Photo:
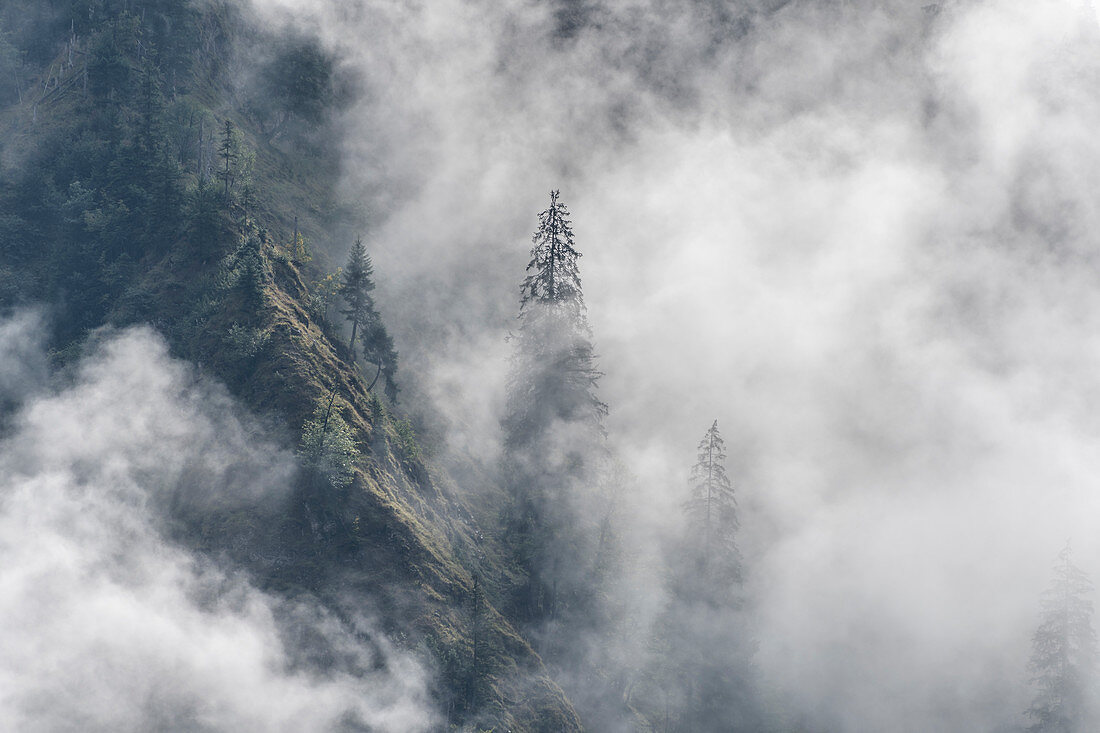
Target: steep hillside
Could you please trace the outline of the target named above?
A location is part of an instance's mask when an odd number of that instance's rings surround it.
[[[286,504],[180,511],[174,518],[176,540],[250,573],[262,588],[290,597],[309,593],[338,615],[366,608],[380,619],[388,635],[424,656],[438,672],[438,698],[448,721],[465,729],[578,730],[578,716],[525,640],[492,608],[492,581],[508,572],[491,549],[481,548],[482,531],[461,492],[423,456],[411,426],[394,404],[368,389],[375,367],[356,361],[334,316],[336,305],[319,306],[317,283],[329,273],[319,250],[312,261],[294,235],[296,224],[310,242],[343,236],[351,223],[335,193],[337,153],[327,139],[326,124],[340,104],[340,85],[330,62],[302,41],[266,38],[286,53],[258,69],[234,50],[262,33],[230,5],[208,4],[201,11],[182,2],[12,3],[0,13],[0,52],[19,72],[0,118],[0,308],[46,303],[51,321],[54,360],[62,366],[78,356],[90,335],[103,327],[150,323],[168,339],[173,352],[227,385],[232,393],[300,447],[303,464],[294,494]],[[299,79],[307,66],[305,87],[263,111],[231,79],[286,71]],[[310,467],[306,434],[320,424],[321,443],[339,428],[348,439],[349,476],[337,482],[326,467]]]

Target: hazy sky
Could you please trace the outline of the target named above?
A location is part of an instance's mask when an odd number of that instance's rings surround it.
[[[1058,549],[1072,537],[1080,565],[1099,578],[1100,298],[1096,231],[1100,182],[1098,29],[1088,6],[1066,0],[960,0],[939,6],[883,1],[692,3],[645,0],[590,4],[569,37],[556,32],[555,3],[442,0],[418,3],[255,0],[269,16],[317,31],[363,79],[363,100],[346,116],[346,192],[367,208],[381,305],[396,331],[406,373],[417,371],[452,424],[454,442],[491,456],[510,326],[537,213],[554,187],[571,209],[614,440],[639,477],[639,531],[655,530],[680,505],[695,444],[716,417],[728,440],[760,626],[760,666],[780,694],[827,728],[854,731],[990,730],[1018,720],[1028,701],[1026,663],[1041,592]]]

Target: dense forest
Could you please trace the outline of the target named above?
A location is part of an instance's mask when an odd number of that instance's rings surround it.
[[[1089,570],[1096,567],[1094,417],[1079,405],[1100,388],[1089,362],[1095,253],[1088,183],[1100,160],[1090,134],[1100,38],[1088,3],[1044,7],[1045,26],[1009,1],[900,8],[888,2],[690,2],[682,10],[558,0],[498,9],[459,0],[424,9],[366,3],[211,0],[0,0],[0,627],[0,719],[13,730],[706,731],[1088,731],[1100,717],[1100,682]],[[1002,129],[1003,100],[982,67],[958,78],[987,35],[1032,54],[1014,72],[1032,110]],[[1020,131],[1051,124],[1070,142]],[[838,65],[828,80],[812,71],[826,55]]]

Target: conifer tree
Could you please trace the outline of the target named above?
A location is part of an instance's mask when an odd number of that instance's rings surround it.
[[[358,330],[366,327],[375,312],[373,299],[370,293],[376,288],[373,279],[373,266],[370,258],[360,237],[357,238],[349,254],[348,262],[344,270],[342,296],[347,305],[341,312],[352,327],[348,348],[353,354]]]
[[[559,191],[551,191],[549,208],[540,213],[521,296],[506,415],[503,421],[505,444],[505,476],[512,501],[505,523],[523,578],[514,590],[514,614],[531,623],[559,617],[568,608],[577,619],[591,610],[593,577],[576,577],[597,561],[599,526],[587,526],[592,517],[576,515],[580,495],[594,491],[599,463],[604,457],[603,419],[608,409],[595,393],[599,378],[581,286],[576,247],[567,208],[559,200]]]
[[[372,390],[380,377],[385,379],[387,396],[392,401],[396,400],[397,390],[395,375],[397,367],[397,355],[393,343],[375,307],[371,291],[375,289],[373,265],[361,239],[357,237],[344,270],[341,294],[347,306],[341,312],[352,325],[349,347],[354,359],[356,339],[363,347],[363,358],[378,368],[367,390]]]
[[[218,148],[218,156],[222,159],[223,165],[221,176],[223,180],[223,196],[227,202],[229,198],[230,183],[232,176],[232,168],[239,158],[238,144],[235,131],[231,121],[226,118],[221,141]]]
[[[298,217],[294,216],[294,229],[291,243],[289,248],[290,254],[296,264],[303,265],[308,263],[313,260],[303,234],[299,231],[298,224]]]
[[[669,601],[655,623],[651,643],[652,654],[647,683],[652,686],[655,705],[648,713],[666,731],[717,730],[755,732],[767,727],[755,693],[754,645],[744,613],[741,557],[735,540],[738,527],[736,498],[725,467],[726,447],[715,420],[702,439],[691,472],[689,495],[683,506],[686,521],[682,535],[668,553],[667,589]]]
[[[135,185],[143,191],[142,213],[146,221],[147,236],[151,239],[163,237],[171,227],[179,196],[179,167],[169,154],[165,118],[165,103],[160,72],[150,65],[143,73],[142,84],[141,114],[135,136],[133,161],[129,167],[129,175]]]
[[[372,390],[380,378],[384,379],[387,398],[392,402],[396,402],[398,390],[395,379],[395,375],[397,367],[397,354],[392,340],[384,326],[379,315],[375,313],[373,318],[369,321],[360,337],[360,341],[363,346],[363,357],[366,362],[376,365],[376,372],[371,382],[368,386],[368,391]]]
[[[199,256],[205,260],[218,253],[222,248],[225,235],[216,187],[212,182],[199,180],[188,196],[188,223],[190,231],[190,239],[196,243]]]
[[[715,420],[699,444],[696,463],[691,472],[691,495],[684,507],[690,528],[690,551],[704,581],[716,591],[728,591],[741,582],[742,571],[740,554],[735,540],[738,524],[736,498],[725,467],[726,447]]]
[[[470,618],[469,622],[471,655],[466,677],[464,705],[467,711],[476,710],[486,696],[486,684],[489,673],[486,644],[487,623],[486,614],[486,601],[479,574],[475,573],[473,577]]]
[[[602,422],[608,407],[595,396],[600,373],[597,369],[577,262],[582,254],[576,249],[568,209],[558,199],[559,191],[550,192],[550,207],[539,214],[539,226],[534,234],[530,260],[522,287],[516,350],[511,378],[508,415],[505,422],[506,441],[514,448],[536,441],[555,420],[584,423],[602,434]]]
[[[223,201],[226,206],[235,202],[240,203],[247,207],[253,206],[256,202],[253,184],[253,176],[256,158],[255,151],[247,146],[241,129],[233,125],[230,120],[226,119],[217,148],[216,157],[220,159],[218,175],[223,185]]]
[[[1097,638],[1092,624],[1093,604],[1089,599],[1093,586],[1087,575],[1072,563],[1069,544],[1060,552],[1054,570],[1054,580],[1043,596],[1041,622],[1033,636],[1033,650],[1030,665],[1037,691],[1026,715],[1034,721],[1028,730],[1034,733],[1083,733],[1095,730],[1095,694],[1097,654]]]
[[[521,318],[526,307],[533,303],[551,304],[566,308],[578,328],[589,332],[579,273],[578,259],[582,256],[576,249],[568,210],[564,204],[558,201],[559,191],[550,191],[550,207],[539,214],[539,226],[533,236],[531,259],[526,269],[528,273],[522,287]]]

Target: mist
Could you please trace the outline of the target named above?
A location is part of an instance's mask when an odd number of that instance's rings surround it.
[[[12,731],[145,731],[156,730],[251,731],[368,730],[400,732],[428,730],[437,722],[427,692],[430,674],[409,652],[395,648],[368,618],[337,619],[308,597],[279,598],[259,590],[244,572],[175,540],[178,517],[188,510],[282,505],[296,470],[293,455],[267,426],[237,407],[224,388],[201,377],[194,368],[170,357],[165,342],[148,327],[99,333],[72,370],[50,376],[38,340],[45,331],[41,314],[24,312],[0,323],[0,359],[5,399],[18,392],[18,402],[0,446],[0,717]],[[358,671],[312,665],[309,654],[320,646],[350,661]]]
[[[1085,571],[1100,578],[1098,421],[1092,406],[1098,393],[1097,185],[1100,162],[1096,16],[1089,4],[1068,0],[955,2],[933,5],[886,2],[667,3],[651,0],[611,4],[438,2],[422,4],[254,1],[270,23],[316,34],[363,83],[359,100],[343,118],[344,192],[367,210],[368,243],[379,275],[379,302],[403,357],[410,401],[431,404],[447,421],[449,444],[491,462],[496,454],[508,343],[532,229],[550,188],[559,188],[572,211],[612,443],[637,480],[625,507],[639,567],[654,567],[654,542],[676,523],[695,443],[717,417],[729,444],[763,676],[811,730],[996,730],[1018,724],[1026,703],[1030,636],[1054,555],[1070,537]]]

